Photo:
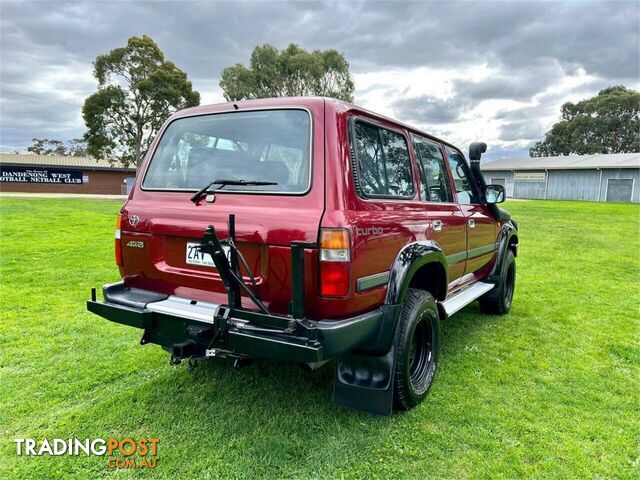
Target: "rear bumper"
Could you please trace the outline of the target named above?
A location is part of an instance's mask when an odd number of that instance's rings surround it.
[[[171,348],[175,357],[228,355],[252,357],[299,362],[318,362],[336,357],[351,351],[385,352],[391,343],[399,305],[386,305],[361,315],[343,320],[313,320],[263,314],[179,298],[139,289],[129,289],[121,282],[103,287],[104,301],[97,301],[94,293],[87,303],[88,310],[108,320],[144,330],[141,344],[152,343]]]

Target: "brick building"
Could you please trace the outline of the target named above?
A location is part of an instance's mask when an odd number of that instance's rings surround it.
[[[119,195],[127,194],[133,184],[136,173],[135,168],[124,168],[111,165],[107,160],[97,160],[91,157],[53,156],[22,154],[11,154],[1,153],[0,158],[0,192],[56,193],[103,194]]]

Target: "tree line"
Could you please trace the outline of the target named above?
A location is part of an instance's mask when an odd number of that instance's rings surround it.
[[[200,93],[194,90],[187,74],[166,58],[154,40],[147,36],[133,36],[124,46],[98,56],[93,64],[93,74],[98,83],[98,90],[85,100],[82,111],[87,130],[82,139],[73,139],[66,144],[58,140],[35,138],[27,151],[43,155],[89,155],[118,162],[125,166],[138,165],[164,121],[175,111],[200,105]],[[293,43],[281,51],[270,45],[257,46],[251,54],[248,67],[239,63],[223,69],[219,84],[227,101],[287,96],[325,96],[352,102],[355,85],[345,56],[334,49],[307,51]],[[615,86],[601,91],[597,96],[575,104],[567,103],[562,106],[561,119],[530,150],[530,156],[631,152],[640,151],[640,93],[622,86]]]
[[[640,93],[622,86],[612,86],[601,91],[594,97],[575,103],[568,102],[561,106],[561,119],[545,134],[545,139],[534,144],[530,151],[530,157],[598,154],[640,152]]]
[[[80,138],[72,139],[65,143],[59,140],[43,138],[43,139],[33,137],[31,146],[27,147],[27,152],[39,155],[77,156],[87,156],[86,142],[84,138]]]

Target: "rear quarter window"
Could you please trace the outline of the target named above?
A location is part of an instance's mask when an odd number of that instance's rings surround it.
[[[400,133],[355,118],[352,122],[352,143],[355,167],[354,171],[358,193],[365,198],[375,198],[404,199],[413,198],[414,190],[412,170],[408,147],[405,137]]]

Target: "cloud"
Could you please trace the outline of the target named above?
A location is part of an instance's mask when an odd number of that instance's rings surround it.
[[[529,141],[539,139],[543,136],[544,130],[540,122],[534,119],[527,119],[525,120],[511,122],[502,126],[500,129],[499,140],[507,142],[512,141]]]
[[[427,95],[423,95],[418,97],[399,99],[392,104],[394,111],[398,117],[405,118],[408,122],[421,124],[428,123],[442,124],[443,123],[450,123],[458,120],[465,110],[465,104],[457,99],[442,99]]]
[[[605,85],[622,84],[638,89],[640,64],[638,50],[640,5],[636,2],[366,2],[143,2],[25,2],[2,2],[0,21],[0,149],[20,148],[30,144],[31,137],[77,137],[84,129],[78,105],[96,89],[91,63],[96,56],[124,44],[130,35],[151,35],[170,59],[188,74],[205,103],[223,101],[218,83],[222,68],[237,63],[247,63],[253,46],[270,43],[281,49],[293,41],[308,49],[336,48],[347,56],[356,80],[356,102],[368,108],[413,123],[460,144],[481,137],[501,149],[520,149],[554,122],[563,101],[591,96]]]
[[[495,147],[489,149],[482,157],[481,162],[482,166],[494,160],[503,159],[518,159],[525,158],[529,157],[529,148],[512,147],[508,148]],[[486,179],[489,181],[490,177]]]
[[[478,81],[471,79],[463,79],[454,81],[453,86],[456,95],[476,104],[486,99],[507,99],[521,101],[527,101],[567,75],[566,71],[558,64],[557,60],[550,59],[531,64],[524,70],[511,70],[507,67],[496,68],[488,75]]]

